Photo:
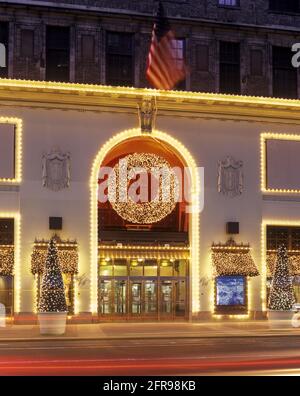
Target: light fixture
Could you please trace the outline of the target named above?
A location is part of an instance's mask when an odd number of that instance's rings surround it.
[[[178,201],[179,193],[179,182],[175,173],[171,168],[170,164],[163,158],[155,154],[149,153],[134,153],[126,156],[115,165],[114,170],[111,174],[108,180],[108,198],[113,208],[118,214],[122,218],[134,224],[151,224],[159,222],[172,212],[175,208]],[[148,201],[139,203],[135,202],[128,192],[128,186],[130,181],[143,171],[152,175],[158,173],[157,177],[159,181],[159,188],[155,197]]]

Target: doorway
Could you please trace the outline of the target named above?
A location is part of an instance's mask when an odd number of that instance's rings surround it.
[[[151,271],[149,260],[140,260],[137,265],[135,260],[106,259],[105,261],[100,260],[99,272],[98,295],[98,310],[100,318],[110,320],[118,319],[131,320],[167,320],[188,319],[188,260],[151,260]],[[133,260],[135,265],[132,267]]]
[[[13,314],[13,298],[14,294],[13,287],[13,276],[0,276],[0,304],[2,304],[5,308],[6,316],[12,316]]]

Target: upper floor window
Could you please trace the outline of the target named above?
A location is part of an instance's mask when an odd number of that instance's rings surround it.
[[[8,76],[8,23],[6,22],[1,22],[0,25],[0,42],[4,47],[4,51],[1,51],[1,56],[4,56],[4,61],[2,58],[1,62],[0,73],[0,78],[7,78]]]
[[[226,6],[235,7],[239,6],[239,0],[218,0],[219,5]]]
[[[269,9],[273,11],[286,12],[296,13],[300,12],[300,1],[298,0],[269,0]]]
[[[274,46],[273,49],[273,96],[280,98],[289,98],[293,99],[298,97],[297,92],[297,69],[293,67],[291,62],[292,54],[290,48],[282,47],[278,47]]]
[[[70,32],[68,27],[47,26],[46,37],[46,81],[53,81],[68,82],[70,78]]]
[[[133,34],[127,33],[109,32],[107,33],[106,48],[106,84],[110,85],[125,86],[134,86],[134,64],[133,41]]]
[[[173,51],[174,49],[173,55],[178,69],[183,69],[185,64],[185,39],[174,39],[173,42]],[[176,90],[185,90],[186,88],[186,80],[183,80],[178,83],[174,88]]]
[[[241,89],[240,80],[240,44],[232,42],[220,42],[220,92],[230,94],[240,94]]]

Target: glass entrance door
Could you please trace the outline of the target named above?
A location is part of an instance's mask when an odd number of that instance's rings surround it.
[[[161,307],[160,312],[162,316],[172,316],[173,310],[173,282],[168,280],[165,280],[161,282]]]
[[[146,280],[144,283],[144,290],[145,288],[144,294],[145,292],[144,299],[144,307],[145,315],[157,315],[157,281],[155,280]]]
[[[130,299],[131,313],[134,315],[141,315],[142,311],[142,281],[132,281],[131,284],[131,294]]]
[[[112,314],[112,284],[113,280],[100,280],[99,285],[99,310],[101,314]]]
[[[186,305],[187,304],[186,291],[187,287],[186,286],[186,280],[179,280],[174,282],[175,290],[174,294],[175,300],[175,317],[185,317],[187,308]]]
[[[127,306],[126,308],[127,302],[127,281],[125,280],[115,280],[114,289],[114,296],[115,308],[114,312],[118,315],[123,315],[127,313]]]
[[[99,315],[112,319],[137,319],[141,318],[157,320],[162,319],[166,320],[181,319],[186,319],[188,312],[188,264],[186,260],[163,260],[119,259],[112,259],[108,258],[100,261],[99,270]]]

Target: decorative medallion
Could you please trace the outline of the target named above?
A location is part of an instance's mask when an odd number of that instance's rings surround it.
[[[229,156],[223,161],[218,161],[218,192],[231,197],[234,197],[242,194],[243,190],[243,161],[236,161],[233,157]]]
[[[58,148],[54,148],[50,153],[43,155],[42,160],[42,182],[43,186],[53,191],[57,191],[61,190],[70,186],[70,153],[62,153]]]
[[[151,133],[155,123],[157,109],[156,107],[155,100],[151,97],[144,97],[142,101],[141,106],[138,106],[139,112],[139,116],[141,132],[147,134],[147,133]]]
[[[108,181],[108,198],[114,210],[124,219],[135,224],[150,224],[158,222],[163,219],[173,211],[178,201],[179,193],[179,183],[177,177],[166,160],[154,154],[142,153],[135,153],[127,156],[117,163]],[[128,192],[130,188],[130,184],[138,175],[147,177],[142,180],[148,180],[149,173],[157,182],[157,191],[154,198],[151,190],[151,198],[137,203]],[[148,183],[146,187],[148,195],[149,189]],[[152,180],[151,182],[151,189],[152,191]]]

